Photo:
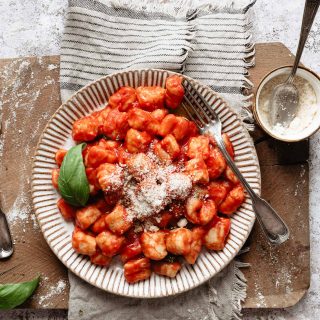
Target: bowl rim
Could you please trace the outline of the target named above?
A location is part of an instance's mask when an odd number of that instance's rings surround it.
[[[36,206],[34,200],[39,196],[34,193],[38,190],[35,189],[35,168],[37,167],[36,160],[39,153],[39,148],[46,132],[53,120],[60,111],[60,110],[66,106],[68,102],[92,85],[104,79],[113,77],[116,75],[128,72],[143,72],[154,71],[165,72],[171,75],[179,75],[191,81],[202,88],[204,88],[214,93],[227,107],[239,121],[245,136],[252,150],[252,155],[255,161],[255,165],[257,166],[258,178],[257,194],[261,195],[261,170],[259,160],[254,143],[246,127],[238,114],[221,95],[202,82],[182,74],[170,70],[151,68],[143,68],[139,69],[132,69],[119,71],[98,78],[90,82],[74,93],[64,102],[60,104],[60,105],[47,122],[39,138],[34,154],[32,167],[31,186],[31,191],[32,207],[35,213],[42,234],[50,249],[64,266],[71,272],[86,282],[104,291],[123,297],[143,299],[153,299],[174,296],[187,292],[209,281],[213,277],[227,267],[235,258],[238,255],[251,233],[256,220],[256,215],[253,216],[247,231],[247,235],[242,240],[242,244],[239,249],[220,270],[213,275],[211,275],[196,283],[186,290],[176,292],[166,295],[158,295],[148,296],[144,295],[138,296],[134,294],[125,294],[103,288],[104,287],[98,285],[67,265],[59,255],[56,249],[51,246],[51,241],[45,236],[43,222],[39,220]]]
[[[269,135],[273,138],[280,141],[287,142],[297,142],[302,141],[307,139],[317,132],[320,128],[320,122],[316,129],[311,132],[308,136],[298,139],[291,139],[283,138],[274,134],[272,131],[268,130],[261,120],[259,116],[257,111],[258,107],[257,106],[259,105],[258,100],[259,97],[257,93],[262,88],[262,84],[265,80],[267,78],[273,73],[274,73],[279,70],[287,68],[292,68],[292,65],[285,65],[274,69],[266,74],[261,80],[256,90],[252,108],[254,117],[257,122],[262,129]],[[298,69],[301,69],[311,74],[317,78],[319,82],[319,86],[320,84],[320,77],[317,73],[310,69],[304,66],[299,66]]]

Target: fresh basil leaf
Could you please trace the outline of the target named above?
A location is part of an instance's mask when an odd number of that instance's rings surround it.
[[[70,204],[74,206],[85,206],[89,198],[89,191],[90,193],[89,184],[87,178],[83,161],[82,152],[83,148],[87,145],[83,143],[73,147],[69,150],[65,156],[61,166],[59,175],[58,184],[58,188],[61,195],[64,200]]]
[[[32,294],[37,287],[41,278],[39,276],[31,281],[14,284],[0,284],[0,309],[11,309],[24,303]]]

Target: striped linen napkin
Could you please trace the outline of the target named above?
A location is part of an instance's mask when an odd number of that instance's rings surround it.
[[[254,65],[254,45],[250,31],[252,25],[248,20],[248,10],[257,0],[180,0],[158,4],[161,0],[141,0],[137,3],[133,0],[69,0],[69,5],[61,49],[61,68],[60,75],[62,100],[64,101],[73,93],[88,83],[108,74],[129,69],[156,68],[180,72],[201,81],[223,96],[245,121],[248,129],[252,128],[253,119],[250,109],[252,96],[247,94],[252,87],[252,83],[246,78],[248,74],[248,68]]]
[[[248,68],[254,64],[254,46],[250,32],[251,25],[249,21],[248,10],[256,0],[179,0],[175,1],[145,0],[69,0],[69,5],[61,49],[61,63],[60,76],[62,101],[67,100],[69,96],[90,82],[108,74],[123,70],[149,68],[167,69],[183,73],[208,85],[217,92],[240,114],[249,129],[252,127],[251,96],[247,94],[253,86],[247,78]],[[70,286],[69,319],[148,320],[215,320],[219,319],[228,320],[241,318],[241,302],[246,298],[246,281],[239,268],[246,265],[234,260],[222,271],[206,284],[188,292],[174,297],[149,300],[125,298],[106,293],[86,283],[73,274],[69,273]]]

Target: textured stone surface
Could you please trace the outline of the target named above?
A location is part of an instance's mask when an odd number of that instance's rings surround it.
[[[7,0],[0,1],[0,58],[7,58],[32,55],[47,55],[59,53],[59,45],[63,28],[63,19],[68,0]],[[311,247],[311,286],[309,292],[296,306],[283,310],[249,310],[245,311],[244,319],[279,320],[319,320],[320,312],[320,253],[319,249],[320,243],[320,217],[317,210],[320,196],[320,132],[311,138],[310,163],[310,183]],[[277,0],[258,0],[254,8],[254,33],[257,42],[274,41],[281,41],[294,52],[298,41],[304,1],[300,0],[281,1]],[[304,64],[319,73],[320,69],[319,53],[320,49],[320,12],[310,34],[302,60]],[[12,311],[8,313],[0,313],[0,319],[35,319],[39,320],[50,319],[66,319],[66,313],[62,311],[47,312],[43,311]]]

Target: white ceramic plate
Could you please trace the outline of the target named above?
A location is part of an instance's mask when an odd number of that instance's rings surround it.
[[[50,120],[40,138],[35,156],[32,175],[32,195],[35,212],[43,234],[51,249],[67,268],[89,283],[106,291],[125,296],[144,298],[152,298],[168,296],[189,290],[205,282],[215,275],[229,263],[237,254],[250,234],[255,218],[249,197],[232,217],[231,231],[224,250],[217,252],[203,250],[194,266],[184,265],[182,269],[174,279],[163,277],[153,274],[150,279],[133,284],[128,284],[125,280],[122,266],[118,261],[114,261],[109,268],[97,266],[91,263],[88,257],[77,254],[71,246],[71,237],[73,229],[73,224],[63,219],[56,205],[59,196],[51,183],[51,170],[56,167],[54,157],[56,151],[61,148],[70,148],[73,144],[71,137],[72,125],[75,120],[105,106],[108,99],[119,87],[126,85],[133,87],[151,85],[157,85],[164,86],[166,78],[173,73],[163,70],[151,70],[138,70],[119,73],[107,76],[88,85],[79,91],[60,107]],[[235,149],[235,161],[240,170],[256,192],[260,194],[260,169],[254,146],[248,133],[237,116],[217,94],[207,87],[189,78],[193,81],[221,118],[224,132],[228,133]]]

